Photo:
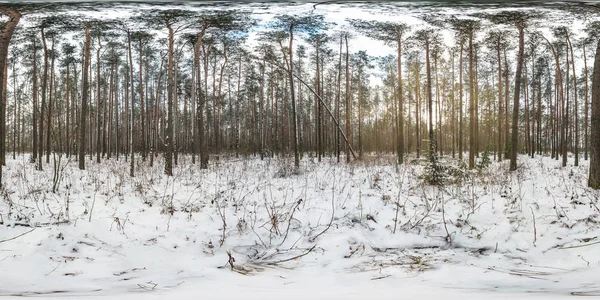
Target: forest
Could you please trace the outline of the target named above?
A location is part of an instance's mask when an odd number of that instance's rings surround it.
[[[50,2],[0,2],[0,272],[16,276],[0,275],[0,296],[48,295],[159,298],[163,296],[186,298],[204,292],[211,299],[287,297],[286,286],[307,291],[310,299],[363,299],[419,291],[420,298],[447,294],[448,299],[524,297],[600,296],[600,261],[595,253],[600,242],[600,17],[600,4],[588,1],[490,1],[268,2],[156,1]],[[331,287],[343,282],[344,289],[336,291]],[[323,271],[323,281],[312,277]]]

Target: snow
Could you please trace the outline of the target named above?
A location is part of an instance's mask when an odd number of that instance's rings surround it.
[[[36,171],[27,154],[8,161],[3,176],[6,189],[0,196],[0,295],[8,299],[26,296],[55,299],[198,299],[412,299],[444,298],[450,299],[561,299],[575,295],[600,296],[600,238],[598,200],[599,192],[586,188],[588,161],[575,168],[572,156],[567,167],[548,157],[519,157],[519,171],[510,173],[507,160],[473,172],[464,180],[438,188],[425,185],[420,177],[423,172],[423,162],[412,157],[406,165],[395,165],[393,157],[368,158],[364,162],[340,163],[327,159],[320,163],[305,156],[297,173],[290,158],[212,159],[208,170],[202,170],[187,156],[181,156],[172,178],[163,175],[162,159],[158,156],[153,167],[136,156],[136,177],[128,177],[128,162],[113,159],[97,164],[88,160],[85,171],[78,170],[76,162],[62,158],[63,174],[57,193],[52,193],[53,179],[52,161],[43,171]],[[399,207],[396,230],[394,234],[395,207]],[[232,271],[228,253],[235,259]],[[454,161],[447,159],[443,164],[456,165]]]

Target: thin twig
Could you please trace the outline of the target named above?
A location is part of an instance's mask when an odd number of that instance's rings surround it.
[[[277,261],[267,262],[264,263],[266,264],[273,265],[289,261],[297,259],[302,257],[308,254],[313,251],[316,248],[316,244],[313,246],[305,252],[299,255],[290,258]]]
[[[281,243],[280,242],[280,246],[286,241],[289,231],[293,217],[294,213],[298,207],[302,202],[302,199],[299,199],[296,204],[293,208],[290,214],[290,216],[288,222],[288,223],[284,237]]]
[[[315,236],[309,239],[310,242],[313,242],[320,236],[330,229],[331,226],[334,220],[335,212],[335,176],[333,181],[334,183],[332,189],[332,201],[331,199],[332,212],[330,221],[325,229]]]
[[[16,236],[8,239],[0,240],[0,243],[10,241],[16,239],[29,233],[35,230],[37,228],[34,228],[26,232]]]
[[[533,221],[534,236],[533,245],[536,246],[535,244],[537,240],[537,231],[535,219],[535,215],[533,209],[530,207],[532,213]]]
[[[562,250],[564,249],[568,249],[584,247],[596,244],[599,244],[600,242],[600,241],[595,242],[581,245],[565,247],[557,248]]]

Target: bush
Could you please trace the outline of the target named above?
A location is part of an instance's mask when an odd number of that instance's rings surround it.
[[[480,161],[477,166],[478,170],[480,171],[490,166],[491,163],[490,154],[488,150],[487,150],[483,152],[482,157]]]
[[[435,154],[432,159],[428,160],[425,166],[423,173],[419,178],[423,180],[430,185],[442,185],[456,182],[461,181],[468,178],[469,174],[467,166],[464,161],[460,160],[457,165],[446,164],[441,161]]]
[[[421,177],[427,184],[432,185],[441,185],[446,183],[448,178],[448,168],[440,163],[436,153],[434,153],[432,157],[428,161],[425,166],[424,172]]]

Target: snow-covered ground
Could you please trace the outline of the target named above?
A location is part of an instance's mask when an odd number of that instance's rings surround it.
[[[225,158],[212,161],[209,170],[201,170],[186,157],[181,157],[172,177],[164,177],[160,156],[152,168],[147,162],[137,162],[135,178],[128,177],[129,168],[124,159],[103,161],[100,165],[87,160],[87,171],[79,171],[76,162],[64,158],[58,163],[60,180],[54,193],[54,164],[46,165],[44,171],[36,171],[26,155],[7,162],[3,178],[6,187],[0,197],[0,297],[33,296],[56,299],[76,299],[94,297],[105,299],[317,299],[462,299],[561,299],[575,295],[600,296],[600,211],[597,206],[600,193],[586,188],[588,161],[575,168],[571,157],[567,167],[548,157],[519,157],[519,171],[510,173],[507,161],[460,176],[461,172],[454,172],[459,181],[439,188],[422,184],[423,162],[412,157],[406,165],[394,165],[392,156],[347,164],[327,159],[320,163],[306,157],[299,172],[292,172],[293,160],[277,158],[262,160]]]

